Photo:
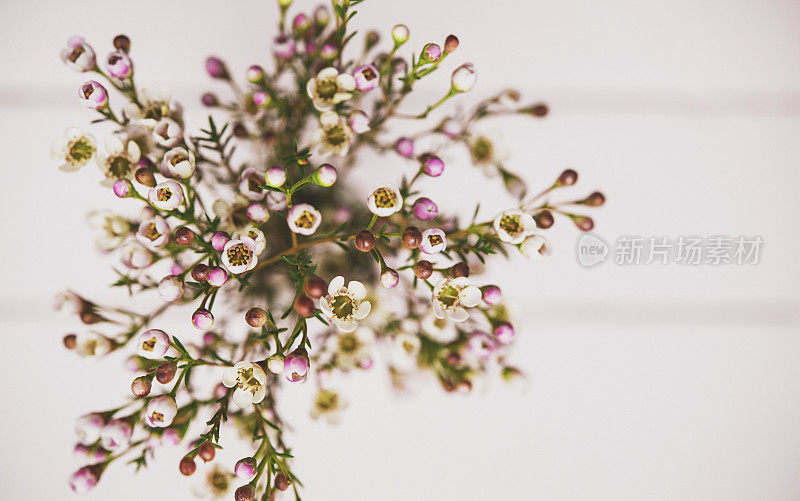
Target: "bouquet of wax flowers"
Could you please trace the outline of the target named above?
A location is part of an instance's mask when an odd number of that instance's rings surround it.
[[[384,38],[375,30],[358,37],[350,26],[359,0],[341,1],[290,17],[290,0],[279,0],[279,31],[266,67],[252,65],[239,80],[220,58],[207,58],[206,73],[226,86],[226,97],[206,92],[201,103],[210,110],[207,121],[193,128],[185,122],[181,106],[166,93],[149,90],[136,82],[129,38],[119,34],[104,58],[83,37],[70,37],[60,55],[66,65],[90,77],[78,89],[79,98],[108,133],[103,140],[71,127],[52,149],[62,171],[76,171],[92,162],[99,167],[101,181],[135,217],[103,211],[91,214],[99,249],[112,257],[117,280],[110,286],[128,291],[134,304],[156,303],[146,312],[129,305],[105,305],[68,290],[57,297],[56,308],[86,324],[85,330],[64,336],[63,345],[81,357],[96,358],[119,353],[135,374],[128,398],[78,418],[76,451],[85,463],[69,480],[74,492],[89,492],[113,462],[145,468],[160,447],[181,445],[186,451],[176,468],[182,475],[193,476],[199,461],[211,463],[226,441],[244,437],[252,442],[252,454],[229,466],[210,465],[203,493],[222,496],[232,491],[236,500],[272,499],[283,491],[299,500],[301,483],[294,470],[286,423],[277,404],[279,395],[306,381],[317,389],[310,407],[311,416],[335,422],[347,400],[327,383],[335,372],[369,371],[379,356],[397,389],[406,388],[411,378],[426,373],[446,391],[466,393],[492,373],[511,383],[525,380],[521,371],[506,361],[516,334],[499,287],[479,280],[488,257],[518,253],[537,260],[552,252],[544,232],[561,216],[584,232],[593,228],[593,219],[572,210],[603,205],[605,196],[598,192],[562,203],[550,200],[553,193],[577,183],[577,172],[567,169],[539,194],[530,195],[522,178],[508,170],[496,141],[475,131],[475,125],[488,117],[513,114],[542,118],[549,112],[545,104],[521,104],[518,91],[505,90],[461,111],[447,113],[450,100],[473,89],[477,72],[470,63],[452,65],[449,86],[426,108],[409,111],[406,99],[430,75],[449,65],[460,42],[456,36],[408,49],[409,29],[397,24]],[[483,218],[478,207],[466,215],[447,215],[419,186],[433,187],[446,168],[440,153],[447,148],[463,149],[465,163],[447,166],[466,176],[495,176],[508,210]],[[407,166],[391,173],[393,179],[364,191],[347,182],[363,151],[396,156]],[[185,312],[185,330],[167,333],[159,322],[170,308]],[[398,136],[391,127],[401,121],[418,132]],[[432,137],[438,141],[437,149],[420,148]]]

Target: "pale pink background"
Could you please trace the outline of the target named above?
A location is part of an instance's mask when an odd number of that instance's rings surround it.
[[[797,231],[800,142],[800,4],[792,1],[702,1],[516,2],[407,0],[403,2],[367,0],[356,20],[358,28],[385,27],[402,20],[411,28],[413,48],[456,32],[463,42],[453,59],[474,61],[480,74],[476,96],[507,86],[521,88],[526,99],[549,101],[554,113],[544,121],[514,121],[489,125],[513,153],[508,164],[534,185],[546,185],[566,165],[581,172],[579,195],[602,187],[611,202],[597,214],[597,233],[611,240],[622,234],[662,236],[726,234],[761,235],[765,241],[763,261],[756,267],[603,266],[587,272],[574,262],[575,231],[562,224],[550,233],[557,252],[549,261],[531,264],[519,259],[496,264],[491,271],[519,311],[520,339],[513,359],[532,375],[531,390],[521,395],[494,382],[484,395],[448,396],[424,382],[418,394],[397,399],[381,371],[347,378],[339,383],[351,405],[337,428],[307,418],[311,387],[293,387],[283,395],[307,500],[496,499],[515,500],[797,500],[800,496],[800,392]],[[111,194],[98,188],[93,167],[67,177],[48,158],[49,143],[69,125],[86,126],[90,116],[74,99],[82,77],[62,67],[57,54],[69,34],[83,34],[103,53],[115,33],[131,35],[139,82],[171,87],[196,126],[204,115],[194,103],[209,83],[201,70],[205,54],[222,54],[240,76],[250,63],[265,63],[276,10],[267,1],[3,2],[0,8],[0,86],[3,224],[0,365],[4,377],[0,499],[70,499],[65,480],[77,465],[71,457],[73,419],[88,409],[109,407],[125,395],[131,376],[119,368],[119,357],[89,366],[60,348],[61,335],[80,326],[59,319],[49,310],[53,294],[66,286],[109,301],[124,301],[124,296],[107,292],[111,264],[97,256],[83,217],[91,208],[114,205]],[[178,450],[165,450],[150,470],[134,476],[129,469],[114,466],[88,500],[187,499],[193,481],[177,477]],[[482,198],[487,216],[507,205],[496,183],[463,182],[456,167],[425,188],[445,207],[466,212],[474,201]],[[414,112],[439,95],[446,85],[446,70],[407,109]],[[377,163],[363,167],[366,178],[394,179],[398,165]],[[232,445],[218,460],[229,466],[246,449]],[[185,322],[174,330],[177,336],[193,336]],[[309,11],[316,3],[299,1],[295,3]]]

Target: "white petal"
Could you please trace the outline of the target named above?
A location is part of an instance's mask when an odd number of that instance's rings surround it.
[[[362,301],[359,305],[354,311],[353,314],[356,319],[361,320],[365,318],[370,313],[371,309],[371,303],[368,301]]]
[[[260,403],[265,398],[266,394],[266,390],[262,385],[252,396],[252,402],[255,403]]]
[[[469,286],[461,291],[460,296],[460,301],[463,306],[468,307],[473,307],[478,305],[481,299],[482,295],[480,289],[474,286]]]
[[[222,377],[222,381],[223,385],[229,388],[234,387],[237,383],[237,378],[238,372],[235,367],[230,367],[225,370]]]
[[[123,152],[125,147],[121,139],[115,136],[111,136],[106,139],[104,145],[106,151],[111,155],[117,155]]]
[[[351,332],[355,330],[357,326],[356,322],[352,321],[343,321],[336,318],[334,321],[338,329],[343,332]]]
[[[308,81],[306,89],[307,91],[308,96],[312,98],[314,97],[314,93],[316,82],[316,80],[312,78]]]
[[[355,79],[352,75],[348,74],[340,74],[337,78],[337,85],[341,90],[348,91],[352,91],[355,89],[356,85]]]
[[[253,372],[253,376],[262,386],[266,384],[267,377],[265,372],[261,366],[257,364],[252,364]]]
[[[337,276],[330,281],[328,289],[328,295],[332,296],[336,295],[344,285],[345,280],[343,276]]]
[[[433,306],[434,311],[434,315],[439,319],[444,319],[446,318],[446,314],[444,310],[437,301],[434,301]]]
[[[320,79],[331,78],[335,77],[339,74],[337,69],[333,67],[328,67],[323,69],[317,74],[317,78]]]
[[[253,395],[248,391],[243,390],[237,388],[233,394],[233,400],[235,404],[244,409],[248,408],[252,405],[253,401]]]
[[[329,301],[325,298],[324,297],[319,300],[319,305],[322,312],[326,317],[330,318],[333,316],[331,308]]]
[[[447,317],[455,322],[463,322],[469,318],[469,313],[464,309],[459,307],[455,307],[457,308],[452,309],[447,312]]]
[[[366,289],[364,285],[358,281],[350,281],[348,285],[348,290],[354,299],[359,300],[363,299],[366,295]]]
[[[459,287],[466,287],[470,285],[470,280],[466,277],[456,277],[451,280],[451,284],[454,286]]]

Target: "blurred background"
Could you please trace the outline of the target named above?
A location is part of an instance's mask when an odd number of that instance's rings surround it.
[[[525,102],[544,101],[552,108],[546,120],[515,118],[481,125],[509,150],[508,168],[521,174],[533,189],[547,187],[566,166],[580,172],[578,185],[553,200],[579,197],[601,188],[609,202],[595,213],[595,234],[613,243],[619,236],[747,235],[763,237],[760,263],[750,266],[615,265],[584,269],[576,262],[577,229],[562,219],[547,233],[556,251],[548,260],[533,262],[520,258],[497,262],[487,271],[516,309],[519,336],[513,359],[530,377],[530,388],[523,394],[494,380],[485,391],[468,396],[444,394],[434,382],[421,382],[413,394],[397,397],[381,369],[344,378],[338,386],[350,404],[338,427],[308,418],[312,388],[295,386],[281,394],[306,500],[428,499],[585,500],[797,500],[800,496],[800,337],[798,235],[800,138],[800,3],[793,1],[702,0],[581,2],[387,1],[367,0],[353,23],[359,30],[378,28],[387,40],[391,26],[403,21],[412,31],[408,50],[455,33],[462,40],[450,66],[422,87],[405,111],[417,113],[447,90],[449,71],[462,61],[473,61],[480,75],[475,90],[447,105],[461,107],[509,86],[521,90]],[[60,337],[80,326],[51,312],[53,294],[67,287],[105,302],[125,302],[125,296],[108,290],[111,262],[97,253],[85,216],[91,210],[115,205],[112,193],[98,187],[99,173],[92,165],[73,175],[60,174],[49,156],[50,143],[72,124],[86,129],[93,116],[76,102],[77,87],[86,79],[64,67],[57,56],[68,36],[80,33],[104,56],[117,32],[130,35],[139,86],[168,87],[185,107],[189,132],[195,132],[206,116],[198,100],[203,90],[225,91],[202,71],[206,55],[221,55],[241,80],[249,64],[268,64],[278,9],[270,1],[5,2],[0,7],[0,89],[2,172],[0,195],[4,236],[0,320],[4,344],[0,359],[4,375],[0,499],[69,499],[67,478],[78,465],[72,457],[74,418],[91,409],[106,409],[127,395],[131,375],[122,368],[120,355],[91,365],[63,350]],[[181,449],[163,450],[149,470],[138,473],[116,464],[87,500],[189,499],[193,483],[176,472]],[[486,218],[511,204],[497,180],[483,181],[479,173],[452,168],[447,158],[448,173],[425,186],[442,207],[465,213],[480,199]],[[364,179],[398,179],[397,164],[377,162],[364,167]],[[246,449],[232,445],[217,457],[230,466]],[[312,11],[317,2],[296,0],[291,12]],[[185,320],[175,335],[193,335]]]

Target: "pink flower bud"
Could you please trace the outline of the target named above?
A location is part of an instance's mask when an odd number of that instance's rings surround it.
[[[426,197],[421,197],[414,202],[413,207],[414,215],[419,219],[424,221],[435,219],[438,215],[438,206],[433,201]]]
[[[209,329],[213,326],[214,320],[213,314],[209,311],[203,308],[199,308],[193,313],[192,318],[192,324],[196,329],[205,331]]]
[[[246,76],[247,79],[250,83],[257,84],[264,82],[265,78],[265,72],[262,67],[257,65],[253,65],[248,68]]]
[[[229,74],[227,68],[225,64],[221,59],[212,56],[206,59],[205,67],[207,72],[210,77],[220,79],[229,79]]]
[[[85,494],[92,490],[98,484],[103,469],[97,465],[93,465],[91,466],[86,466],[81,468],[72,475],[69,482],[70,487],[76,494]]]
[[[338,53],[338,48],[334,45],[329,43],[325,43],[320,50],[320,54],[323,59],[330,60],[334,59]]]
[[[249,204],[246,211],[250,220],[260,223],[266,222],[269,217],[269,213],[267,207],[263,204],[256,202]]]
[[[380,280],[381,285],[385,288],[393,288],[398,285],[399,281],[399,275],[397,271],[389,268],[385,268],[381,271]]]
[[[234,468],[234,473],[236,476],[238,478],[245,481],[249,481],[255,476],[257,469],[257,465],[255,459],[251,457],[241,458],[235,465]]]
[[[275,38],[273,45],[273,54],[279,59],[289,59],[295,54],[295,43],[293,39],[285,34],[282,34]]]
[[[162,395],[151,399],[146,408],[144,419],[147,424],[152,427],[161,428],[167,427],[171,424],[177,413],[177,405],[173,397],[169,395]]]
[[[408,158],[412,157],[414,153],[414,144],[412,140],[405,137],[401,137],[395,144],[395,151],[403,157]]]
[[[117,451],[125,448],[130,444],[133,431],[131,424],[122,419],[114,419],[106,424],[101,431],[101,442],[104,449],[111,451]]]
[[[502,322],[495,327],[494,332],[494,336],[498,343],[505,345],[511,344],[513,341],[515,336],[515,332],[513,327],[510,323]]]
[[[331,164],[321,164],[312,175],[312,181],[316,184],[323,187],[330,187],[336,182],[338,175],[337,170]]]
[[[230,239],[230,235],[225,232],[217,232],[212,236],[211,243],[213,248],[218,251],[222,251],[224,249],[225,245]]]
[[[479,358],[488,358],[491,353],[497,348],[494,342],[489,336],[482,332],[478,332],[469,336],[467,343],[467,348],[471,353]]]
[[[483,301],[488,305],[493,306],[500,303],[502,299],[502,294],[501,290],[498,286],[494,285],[489,285],[481,288]]]
[[[351,112],[348,118],[348,124],[355,134],[362,134],[370,130],[370,120],[368,115],[362,111],[356,110]]]
[[[183,295],[184,289],[183,280],[179,277],[175,275],[168,275],[159,281],[158,290],[159,295],[164,302],[171,302],[177,300]]]
[[[163,358],[170,346],[170,339],[164,331],[157,329],[151,329],[141,334],[137,340],[137,352],[139,356],[153,360]]]
[[[438,157],[433,155],[428,155],[425,159],[423,165],[423,169],[425,173],[429,176],[434,177],[438,177],[443,173],[444,169],[444,164],[442,160]]]
[[[223,268],[219,267],[213,267],[208,270],[207,282],[214,287],[220,287],[226,283],[228,279],[228,274]]]
[[[131,190],[131,184],[129,180],[122,178],[115,181],[112,188],[115,195],[120,198],[125,198],[130,196]]]
[[[84,83],[79,90],[79,97],[83,104],[89,109],[98,110],[104,108],[108,105],[108,93],[104,86],[97,82],[92,80],[91,80]]]
[[[304,32],[310,25],[310,20],[307,15],[303,13],[298,13],[294,18],[292,24],[294,31],[300,33]]]
[[[434,43],[429,43],[424,46],[422,51],[421,58],[424,62],[430,63],[438,61],[441,57],[442,53],[442,49],[438,44]]]
[[[289,381],[294,382],[305,381],[310,364],[306,350],[301,347],[296,349],[285,358],[284,365],[284,373]]]
[[[265,91],[257,91],[252,95],[253,103],[260,108],[266,108],[271,102],[271,98],[269,94]]]
[[[267,170],[265,176],[265,180],[267,185],[277,188],[282,186],[286,181],[286,173],[284,169],[278,166],[274,166]]]
[[[90,45],[86,42],[84,38],[79,36],[73,36],[68,39],[66,46],[62,50],[60,54],[62,61],[68,66],[77,71],[82,72],[90,71],[96,67],[96,62],[95,53]]]

